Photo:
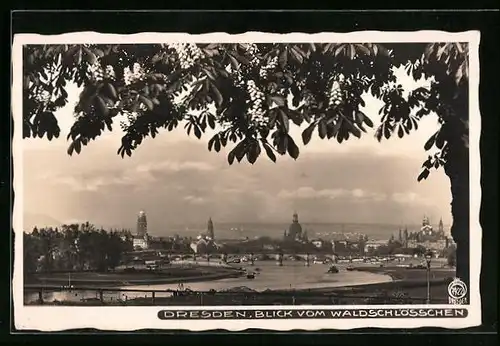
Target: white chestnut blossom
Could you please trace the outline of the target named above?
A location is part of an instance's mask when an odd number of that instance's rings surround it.
[[[278,58],[279,57],[275,56],[273,58],[268,61],[266,65],[261,67],[259,71],[259,74],[261,78],[267,78],[269,72],[273,70],[277,67],[278,63]]]
[[[144,80],[146,76],[146,72],[144,68],[138,63],[136,61],[133,66],[132,71],[128,66],[124,68],[124,84],[129,85],[138,81]]]
[[[334,107],[336,107],[340,105],[343,101],[343,93],[341,85],[338,80],[333,80],[331,84],[331,85],[329,93],[329,103]]]
[[[180,62],[181,69],[188,69],[193,66],[193,65],[204,57],[204,53],[196,44],[192,43],[176,43],[172,44],[169,44],[168,47],[176,51],[179,58]]]
[[[255,66],[259,64],[259,59],[257,55],[259,50],[256,44],[246,44],[245,47],[246,53],[252,56],[250,62],[252,66]]]
[[[265,94],[261,91],[253,80],[249,80],[246,85],[247,91],[250,97],[247,103],[250,104],[249,113],[252,117],[252,119],[257,125],[262,126],[266,125],[266,119],[264,116],[265,112],[264,108]]]

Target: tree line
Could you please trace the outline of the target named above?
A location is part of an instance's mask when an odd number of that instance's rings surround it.
[[[111,230],[107,231],[102,228],[98,228],[88,223],[63,225],[59,228],[46,227],[40,229],[36,227],[30,232],[24,232],[23,237],[24,249],[24,273],[28,275],[37,272],[74,271],[105,271],[112,270],[119,265],[125,253],[133,250],[131,233],[127,230]]]

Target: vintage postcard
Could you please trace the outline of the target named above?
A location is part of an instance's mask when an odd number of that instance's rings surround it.
[[[238,331],[253,328],[276,330],[354,329],[364,327],[404,328],[425,327],[463,328],[481,324],[479,280],[481,259],[480,190],[479,32],[448,33],[437,31],[401,32],[364,32],[349,33],[277,34],[251,32],[234,35],[219,33],[196,35],[176,33],[148,33],[116,35],[87,32],[45,36],[34,33],[15,35],[13,46],[13,147],[15,200],[13,221],[15,254],[12,286],[15,326],[18,330],[60,331],[79,327],[112,331],[154,329]]]

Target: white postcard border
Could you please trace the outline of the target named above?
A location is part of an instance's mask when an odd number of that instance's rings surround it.
[[[214,33],[195,35],[180,33],[141,33],[128,35],[104,34],[93,32],[84,32],[56,35],[16,34],[12,46],[13,57],[12,88],[12,108],[14,120],[13,159],[14,166],[13,183],[15,193],[13,223],[15,237],[14,274],[12,285],[15,326],[17,330],[61,331],[78,328],[96,328],[101,330],[128,331],[143,329],[168,329],[197,331],[219,329],[238,331],[249,329],[263,329],[285,331],[289,330],[350,329],[367,327],[390,328],[409,328],[426,327],[462,328],[481,325],[481,308],[480,285],[482,229],[479,220],[481,198],[479,145],[481,126],[479,103],[479,31],[452,33],[436,31],[396,32],[361,31],[348,33],[323,33],[311,34],[301,33],[273,34],[258,32],[249,32],[240,34]],[[220,310],[276,309],[276,306],[268,306],[160,307],[68,307],[46,306],[23,306],[23,241],[23,151],[22,126],[15,125],[22,116],[22,46],[28,44],[95,43],[127,43],[131,44],[169,42],[213,42],[288,42],[407,42],[469,42],[470,92],[469,115],[470,185],[470,224],[471,228],[470,247],[470,304],[465,306],[469,310],[466,318],[374,319],[298,319],[208,320],[159,320],[157,312],[164,309],[201,310],[205,309]],[[368,306],[305,306],[278,306],[283,310],[309,309],[390,308],[406,308],[417,309],[429,306],[424,305]],[[450,305],[432,305],[433,308],[450,308]]]

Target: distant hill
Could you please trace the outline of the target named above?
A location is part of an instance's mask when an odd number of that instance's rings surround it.
[[[58,227],[62,225],[62,222],[50,216],[44,214],[30,213],[28,212],[24,214],[23,221],[23,227],[25,231],[31,231],[35,226],[39,228],[46,227]]]

